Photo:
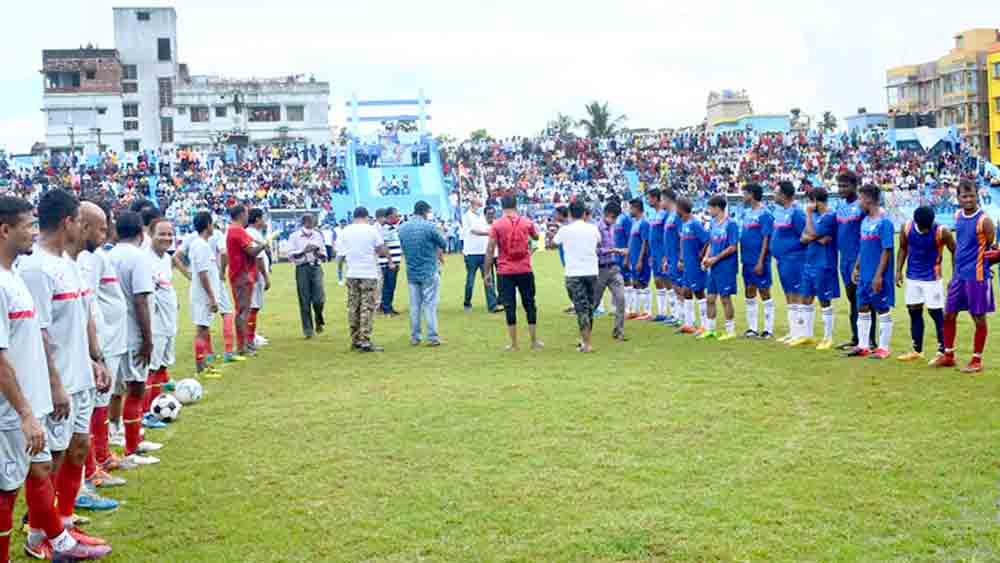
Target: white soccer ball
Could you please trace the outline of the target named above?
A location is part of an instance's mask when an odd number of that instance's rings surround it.
[[[195,379],[189,378],[179,381],[174,391],[174,396],[179,400],[181,404],[186,405],[200,401],[203,395],[203,389],[201,384]]]
[[[173,395],[167,394],[160,394],[153,400],[150,411],[156,419],[165,422],[172,422],[176,420],[178,416],[182,406],[181,402]]]

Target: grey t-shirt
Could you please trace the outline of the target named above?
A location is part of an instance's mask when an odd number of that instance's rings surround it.
[[[127,243],[118,243],[110,253],[112,263],[117,273],[120,286],[126,301],[127,331],[127,343],[130,350],[135,351],[140,347],[142,334],[137,319],[134,296],[142,294],[150,294],[147,301],[149,309],[148,313],[152,322],[154,298],[152,294],[154,290],[153,267],[151,253],[135,245]]]
[[[35,417],[40,419],[53,411],[48,371],[40,328],[32,296],[24,282],[10,271],[0,268],[0,346],[14,370],[18,384]],[[0,393],[0,430],[6,431],[20,429],[20,420],[10,403]]]

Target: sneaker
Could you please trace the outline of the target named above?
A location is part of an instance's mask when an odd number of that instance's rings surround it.
[[[110,546],[106,545],[89,546],[78,542],[72,549],[65,551],[53,551],[52,561],[72,561],[102,559],[110,554],[112,550]]]
[[[756,331],[749,329],[744,332],[743,337],[744,338],[749,339],[753,339],[760,338],[760,335]]]
[[[725,341],[732,340],[736,338],[736,335],[731,333],[723,333],[725,334],[718,335],[717,338],[718,341]]]
[[[676,332],[676,334],[695,334],[696,330],[695,328],[688,325],[682,325]]]
[[[82,488],[75,501],[75,509],[98,511],[108,511],[117,509],[119,505],[118,501],[99,496],[94,492]]]
[[[163,444],[145,440],[144,440],[138,445],[137,449],[138,453],[143,454],[159,450],[163,448]]]
[[[139,466],[156,464],[160,462],[159,458],[153,456],[149,456],[135,453],[124,458],[125,461],[135,466]]]
[[[903,362],[908,362],[916,360],[920,360],[924,359],[924,355],[922,353],[914,351],[909,352],[896,357],[897,360]]]
[[[715,331],[706,331],[702,330],[701,334],[697,334],[696,339],[705,340],[716,339],[718,335]]]
[[[652,319],[653,318],[649,315],[644,313],[635,317],[633,320],[640,321],[648,321]]]
[[[143,427],[150,429],[159,429],[166,428],[167,424],[157,419],[150,413],[143,414],[142,423]]]
[[[948,352],[939,355],[929,362],[929,366],[938,368],[949,367],[955,367],[956,365],[954,354]]]
[[[816,346],[816,350],[821,351],[825,351],[833,349],[833,340],[823,340]]]
[[[771,332],[767,331],[765,331],[760,334],[760,338],[764,340],[769,340],[773,338],[774,336]]]
[[[380,346],[368,343],[370,344],[365,344],[357,347],[358,351],[364,353],[377,353],[384,352],[384,348]]]
[[[263,336],[259,334],[255,336],[254,346],[258,348],[263,347],[269,345],[269,340]]]
[[[120,447],[125,447],[125,434],[123,428],[116,429],[113,425],[109,430],[109,445]]]
[[[858,347],[858,342],[854,341],[850,341],[841,344],[837,346],[837,349],[841,351],[850,351]]]
[[[854,349],[846,353],[844,357],[867,357],[872,354],[870,349],[866,348],[855,347]]]
[[[77,515],[75,512],[71,517],[73,526],[83,526],[91,523],[91,519],[88,517]],[[27,515],[25,515],[25,522],[27,525]]]
[[[242,355],[235,354],[229,356],[225,359],[225,363],[238,363],[247,361],[246,357]]]
[[[968,374],[979,373],[983,372],[983,367],[981,358],[974,356],[965,367],[961,368],[960,372]]]
[[[665,320],[666,322],[667,316],[665,315],[658,315],[654,317],[650,320],[653,322],[663,323]]]
[[[123,478],[112,475],[103,469],[99,467],[92,476],[90,480],[92,486],[102,488],[118,487],[127,484],[127,481]]]
[[[794,340],[796,337],[795,338],[792,334],[788,334],[778,339],[777,338],[777,342],[785,344],[787,344]]]
[[[198,377],[202,377],[206,379],[221,379],[223,376],[222,372],[214,368],[208,368],[204,370],[199,374],[196,374],[196,378]]]
[[[816,339],[812,337],[798,337],[788,342],[788,347],[793,347],[812,346],[817,343]]]
[[[101,538],[88,535],[75,526],[67,530],[72,537],[78,542],[85,545],[92,546],[107,545],[107,541]]]
[[[637,313],[627,313],[625,317],[626,320],[635,320],[640,315]]]
[[[661,322],[665,325],[669,326],[673,326],[677,321],[677,319],[671,315],[666,315]]]
[[[882,360],[890,358],[890,352],[886,349],[878,348],[873,351],[869,357],[869,359],[878,360]]]
[[[704,328],[702,327],[696,327],[694,332],[695,336],[699,336],[706,332]]]
[[[45,539],[36,546],[31,546],[27,539],[24,544],[24,553],[30,558],[40,560],[52,560],[54,551],[48,539]]]
[[[340,287],[344,287],[345,283],[343,280],[339,280],[337,285]]]
[[[121,470],[130,470],[135,469],[137,465],[127,460],[127,457],[120,457],[113,453],[112,456],[103,466],[104,471]]]

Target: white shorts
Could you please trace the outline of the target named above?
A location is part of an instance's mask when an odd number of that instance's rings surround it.
[[[87,389],[70,395],[70,408],[69,417],[56,422],[50,414],[46,419],[45,423],[47,444],[50,451],[57,452],[65,451],[69,446],[73,434],[80,434],[89,435],[90,429],[90,422],[95,404],[96,394],[95,389]]]
[[[52,461],[51,454],[47,444],[39,453],[32,457],[27,456],[27,442],[23,432],[19,429],[14,430],[0,431],[0,490],[10,492],[15,491],[21,487],[26,479],[31,463],[44,463]],[[40,419],[42,428],[46,427],[45,419]]]
[[[905,284],[905,303],[907,306],[920,304],[924,305],[929,309],[943,309],[945,302],[945,296],[943,280],[927,281],[922,281],[906,279]]]
[[[264,292],[265,294],[264,286],[265,284],[263,276],[258,276],[257,282],[255,283],[253,292],[251,296],[251,309],[262,309],[264,302]]]
[[[123,362],[119,366],[117,380],[116,384],[119,384],[123,390],[126,383],[140,382],[144,384],[146,382],[148,373],[148,366],[137,366],[134,362],[137,351],[129,350],[126,355]]]
[[[150,370],[155,370],[172,366],[175,362],[175,337],[171,336],[163,336],[153,335],[153,348],[151,356]]]
[[[119,380],[119,374],[121,363],[127,361],[128,354],[119,354],[121,355],[105,356],[105,365],[110,378],[110,386],[108,391],[103,393],[97,391],[95,407],[109,407],[112,394],[119,395],[123,393],[118,389],[123,386]]]
[[[230,288],[224,283],[220,284],[221,290],[220,289],[221,295],[217,296],[219,313],[222,314],[230,314],[234,313],[234,307],[232,301],[232,293]]]
[[[213,325],[215,319],[216,313],[212,313],[211,309],[206,305],[191,303],[191,315],[192,321],[195,326],[210,327]]]

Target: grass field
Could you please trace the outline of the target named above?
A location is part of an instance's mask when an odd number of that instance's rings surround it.
[[[1000,342],[993,336],[987,350],[987,373],[978,377],[891,362],[841,359],[838,354],[786,348],[772,342],[703,343],[646,322],[626,325],[631,342],[612,344],[608,318],[597,321],[594,355],[575,354],[575,319],[559,312],[568,304],[556,255],[536,255],[543,351],[504,354],[503,317],[483,313],[481,286],[477,288],[475,313],[461,311],[462,258],[450,256],[443,277],[440,323],[446,347],[411,349],[406,318],[376,321],[375,339],[388,350],[380,356],[349,353],[343,290],[335,285],[335,268],[327,267],[329,331],[313,342],[301,339],[291,267],[280,264],[259,328],[273,343],[243,368],[227,368],[224,380],[206,382],[206,397],[166,430],[150,431],[150,438],[167,443],[160,465],[127,474],[129,485],[112,493],[124,503],[114,515],[97,515],[89,529],[113,541],[116,561],[994,561],[1000,560],[998,429],[1000,425]],[[185,286],[181,286],[184,321],[174,379],[193,372]],[[908,347],[908,320],[902,307],[896,309],[895,353]],[[967,319],[960,327],[960,359],[967,359],[971,335]],[[837,341],[847,336],[846,301],[839,302]],[[400,283],[396,308],[407,310],[406,284]],[[744,328],[741,298],[737,305],[737,326]],[[778,308],[779,333],[783,333],[784,309]]]

